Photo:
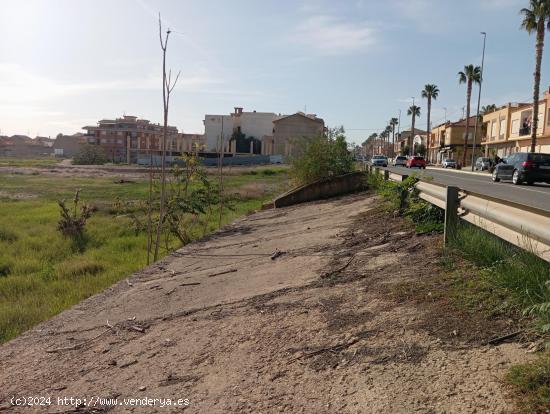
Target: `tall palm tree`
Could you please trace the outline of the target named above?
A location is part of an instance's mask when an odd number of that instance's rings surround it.
[[[390,119],[389,124],[391,126],[392,130],[392,147],[396,146],[395,145],[395,129],[399,122],[398,118],[397,118],[394,117]],[[393,151],[392,152],[393,154]]]
[[[413,144],[415,128],[415,121],[416,117],[420,117],[421,113],[420,111],[420,107],[415,105],[411,105],[408,109],[407,114],[411,116],[412,118],[411,127],[411,131],[410,136],[408,140],[409,150],[410,155],[413,155]]]
[[[462,166],[465,166],[466,160],[469,129],[470,113],[470,105],[472,89],[473,83],[480,84],[481,82],[481,70],[479,66],[475,66],[470,64],[465,66],[463,71],[458,72],[459,80],[459,84],[465,83],[467,86],[467,94],[466,117],[466,124],[465,129],[463,149],[462,160]]]
[[[535,61],[535,65],[533,91],[533,106],[531,132],[531,152],[535,152],[537,135],[539,99],[540,87],[541,67],[544,44],[545,30],[550,30],[550,0],[530,0],[529,8],[523,8],[521,12],[523,19],[521,27],[530,34],[536,32]]]
[[[431,114],[431,109],[432,99],[435,100],[437,99],[439,92],[437,85],[433,84],[426,84],[424,88],[421,93],[422,98],[427,98],[427,134],[426,147],[427,151],[428,151],[431,134],[430,120]]]

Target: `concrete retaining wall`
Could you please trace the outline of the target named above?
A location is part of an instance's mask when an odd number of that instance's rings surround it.
[[[275,208],[290,206],[296,204],[337,196],[350,193],[364,189],[366,176],[364,172],[356,172],[340,176],[325,180],[322,180],[293,189],[274,200],[273,204]]]

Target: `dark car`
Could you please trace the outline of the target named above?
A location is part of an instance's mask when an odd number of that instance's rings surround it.
[[[538,153],[519,152],[509,156],[496,166],[492,174],[493,181],[497,182],[501,180],[511,180],[514,184],[518,185],[524,182],[530,185],[536,182],[545,182],[550,183],[550,154]]]
[[[426,162],[424,158],[420,156],[413,156],[408,159],[406,167],[411,168],[416,167],[425,169],[426,167]]]

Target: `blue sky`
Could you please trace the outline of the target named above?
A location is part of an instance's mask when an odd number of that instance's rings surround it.
[[[78,132],[82,126],[95,123],[98,119],[132,114],[157,122],[162,120],[161,73],[161,53],[158,40],[157,13],[161,12],[165,25],[173,30],[169,44],[168,65],[182,73],[172,97],[170,123],[187,132],[203,132],[202,120],[205,113],[230,113],[235,105],[251,110],[291,113],[305,108],[323,118],[329,126],[344,124],[351,140],[357,142],[384,128],[388,119],[402,110],[402,128],[407,128],[411,122],[404,114],[414,95],[424,111],[416,126],[426,127],[425,104],[419,96],[425,83],[436,83],[441,91],[433,109],[433,124],[443,121],[445,107],[449,119],[459,119],[465,104],[465,86],[458,84],[457,74],[464,64],[481,64],[482,30],[488,33],[482,104],[530,100],[534,62],[534,37],[520,30],[519,10],[527,5],[527,0],[352,0],[348,1],[298,0],[169,1],[135,0],[0,0],[0,129],[2,134],[53,135]],[[550,46],[543,60],[542,91],[550,84]]]

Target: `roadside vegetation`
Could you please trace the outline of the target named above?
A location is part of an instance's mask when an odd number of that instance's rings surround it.
[[[290,174],[295,183],[300,184],[305,184],[324,179],[345,174],[354,171],[355,167],[355,162],[353,156],[348,150],[348,145],[346,140],[344,127],[337,127],[329,130],[327,134],[318,136],[309,140],[300,140],[298,151],[298,155],[292,160]]]
[[[506,242],[475,226],[461,221],[454,238],[443,252],[443,261],[449,273],[446,277],[446,293],[456,305],[471,312],[484,312],[489,318],[498,315],[506,315],[519,320],[522,329],[511,333],[533,338],[540,338],[538,347],[545,348],[533,362],[512,367],[506,379],[517,399],[518,413],[546,413],[550,408],[550,343],[545,340],[550,330],[550,264],[531,252],[529,246],[521,249]],[[437,231],[443,231],[444,211],[418,198],[414,185],[417,180],[413,175],[400,183],[384,180],[382,175],[371,174],[368,179],[368,186],[382,196],[388,209],[410,219],[418,233]],[[472,264],[473,277],[466,279],[455,274],[455,262],[465,260]]]
[[[101,165],[107,163],[107,158],[104,150],[100,147],[96,145],[84,144],[76,154],[74,155],[72,163],[75,165]]]
[[[144,216],[139,207],[147,201],[149,184],[145,177],[129,180],[67,176],[8,174],[0,174],[0,293],[0,343],[9,340],[35,325],[139,270],[147,264],[147,233],[136,228],[132,214]],[[224,192],[231,205],[223,209],[221,224],[226,224],[238,217],[260,208],[263,203],[287,188],[287,170],[280,168],[260,168],[239,172],[235,171],[225,177]],[[185,236],[191,241],[217,229],[219,225],[219,211],[212,205],[212,215],[198,213],[200,225],[193,226]],[[161,257],[182,246],[182,241],[171,232],[167,225],[159,248]],[[63,199],[67,211],[63,215],[59,203]],[[75,192],[79,188],[78,205],[74,205]]]

